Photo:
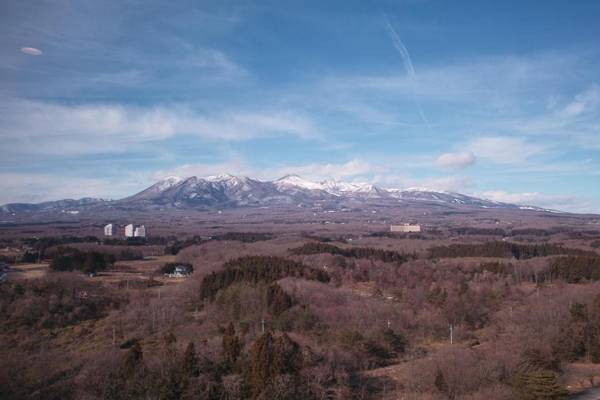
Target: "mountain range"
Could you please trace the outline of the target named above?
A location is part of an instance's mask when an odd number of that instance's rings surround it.
[[[127,211],[204,210],[249,207],[278,207],[287,206],[321,208],[357,208],[370,205],[399,206],[409,206],[413,205],[455,209],[465,208],[552,211],[536,207],[503,203],[452,192],[438,191],[426,188],[386,189],[367,183],[350,183],[334,180],[315,182],[304,179],[296,175],[287,175],[274,181],[263,181],[246,177],[223,174],[204,178],[192,177],[187,178],[171,177],[162,180],[134,195],[118,200],[109,200],[90,198],[75,200],[69,199],[32,204],[26,203],[14,203],[0,206],[0,214],[17,216],[16,215],[39,213],[61,213],[78,214],[84,212],[99,212],[113,210]]]

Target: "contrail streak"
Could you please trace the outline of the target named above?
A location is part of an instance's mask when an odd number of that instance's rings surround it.
[[[416,88],[418,87],[418,80],[416,74],[409,52],[397,33],[386,16],[385,19],[385,26],[394,46],[401,56],[403,64],[409,79],[410,79]],[[430,123],[426,117],[421,105],[416,96],[414,100],[418,109],[420,116],[429,129],[431,130]]]
[[[416,77],[414,68],[410,56],[406,47],[395,30],[392,26],[389,20],[386,18],[385,24],[386,28],[394,46],[400,54],[405,68],[407,73],[411,79]]]

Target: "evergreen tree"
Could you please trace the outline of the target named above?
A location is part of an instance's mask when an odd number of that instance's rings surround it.
[[[522,379],[523,384],[520,388],[519,392],[522,400],[559,400],[567,398],[568,393],[564,387],[558,383],[557,375],[555,372],[546,370],[538,370],[527,373]]]
[[[224,363],[227,368],[232,368],[240,355],[242,346],[240,340],[236,335],[235,329],[233,323],[230,322],[225,331],[222,340],[222,346]]]
[[[195,377],[199,376],[200,370],[197,356],[195,350],[194,342],[190,342],[187,347],[184,353],[183,360],[183,364],[182,368],[184,375],[188,377],[192,376]]]
[[[438,391],[442,392],[440,393],[448,394],[448,386],[442,371],[438,368],[435,379],[434,384]]]
[[[552,370],[558,368],[556,360],[543,357],[542,353],[536,350],[530,350],[525,352],[515,374],[514,386],[521,400],[557,400],[566,399],[568,393],[564,387],[558,383],[558,374]]]
[[[301,356],[299,346],[294,342],[285,334],[279,337],[274,337],[271,332],[267,332],[257,339],[252,346],[250,353],[250,363],[247,375],[246,380],[250,387],[251,398],[255,399],[260,398],[263,392],[273,381],[278,375],[286,374],[296,378],[301,368]]]
[[[267,302],[269,310],[272,315],[277,316],[292,307],[293,303],[292,298],[276,283],[268,287],[267,292]]]
[[[123,372],[124,376],[129,377],[133,376],[143,365],[143,353],[140,344],[136,341],[133,345],[129,350],[126,355],[123,366]]]

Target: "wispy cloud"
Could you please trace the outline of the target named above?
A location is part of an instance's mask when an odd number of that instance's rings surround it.
[[[170,169],[155,172],[152,176],[155,179],[161,179],[170,176],[178,176],[182,177],[197,176],[201,177],[223,173],[245,176],[268,180],[276,179],[289,174],[295,174],[311,180],[320,181],[326,179],[353,180],[360,178],[366,179],[376,173],[386,171],[387,169],[360,159],[354,159],[341,163],[314,163],[256,168],[243,159],[238,157],[221,162],[213,163],[206,163],[186,164]]]
[[[2,187],[0,194],[0,205],[15,202],[38,202],[70,198],[75,199],[86,197],[105,198],[104,199],[125,197],[144,188],[148,182],[134,177],[129,174],[122,174],[121,179],[115,180],[108,177],[89,177],[44,173],[6,173],[0,172],[0,180]]]
[[[496,201],[514,204],[527,205],[532,205],[540,207],[564,211],[583,213],[596,213],[600,212],[600,207],[592,202],[581,199],[575,196],[561,195],[550,195],[539,192],[526,192],[514,193],[503,191],[486,191],[476,194],[480,197]]]
[[[119,151],[125,143],[130,146],[140,143],[163,140],[178,135],[190,135],[209,140],[245,141],[258,138],[278,136],[291,136],[306,139],[318,137],[318,130],[310,118],[288,110],[232,111],[225,110],[221,112],[207,115],[182,105],[144,107],[115,104],[100,104],[66,105],[41,102],[19,101],[2,105],[0,133],[4,140],[13,139],[14,143],[10,151],[23,150],[35,151],[36,153],[81,154],[109,151]],[[31,143],[46,143],[52,145],[32,148]]]
[[[467,152],[449,153],[445,153],[439,156],[436,160],[436,164],[442,167],[457,168],[465,168],[474,164],[476,160],[475,156],[472,152],[466,151]]]
[[[499,164],[516,164],[523,163],[535,156],[543,154],[545,146],[530,142],[527,139],[519,137],[495,136],[483,136],[473,140],[466,146],[469,152],[473,153],[477,158]]]

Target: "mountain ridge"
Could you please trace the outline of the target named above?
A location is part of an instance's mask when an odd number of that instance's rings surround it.
[[[67,212],[76,213],[82,211],[112,209],[146,211],[173,209],[184,209],[203,210],[248,207],[283,206],[328,207],[357,207],[376,204],[394,206],[426,205],[440,207],[458,208],[473,207],[481,209],[515,209],[552,212],[556,211],[528,205],[519,205],[494,201],[458,193],[424,188],[383,188],[366,182],[352,183],[331,179],[318,182],[311,181],[294,174],[286,175],[273,181],[263,181],[244,176],[240,177],[227,174],[220,174],[201,178],[194,176],[185,178],[172,176],[160,180],[142,191],[118,200],[109,200],[89,198],[77,199],[67,199],[37,203],[11,203],[0,206],[0,213],[14,215],[24,213],[47,212]]]

